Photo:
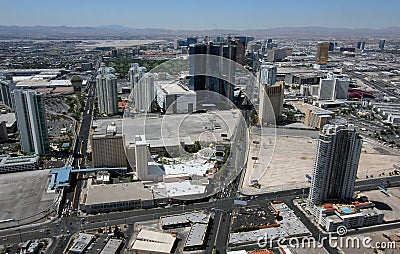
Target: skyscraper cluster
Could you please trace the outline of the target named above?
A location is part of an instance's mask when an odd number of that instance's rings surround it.
[[[216,58],[195,57],[190,59],[190,75],[192,76],[189,82],[190,89],[195,91],[206,90],[216,92],[232,100],[233,100],[233,92],[234,90],[232,86],[235,80],[235,62],[242,64],[244,63],[244,45],[238,40],[230,40],[226,43],[211,43],[213,42],[193,44],[189,46],[189,55],[193,56],[196,55],[211,55],[225,58],[232,61],[221,61]]]
[[[319,100],[330,100],[341,99],[345,100],[347,99],[348,91],[350,80],[347,78],[339,78],[335,75],[332,73],[328,73],[327,78],[325,79],[321,79],[320,82],[318,92],[318,96]]]

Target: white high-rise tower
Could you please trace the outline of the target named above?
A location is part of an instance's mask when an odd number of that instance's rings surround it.
[[[352,198],[354,193],[354,188],[362,145],[362,140],[355,126],[349,124],[347,125],[340,124],[334,125],[326,124],[319,137],[313,171],[312,182],[308,202],[309,206],[316,205],[327,200],[348,200]]]
[[[46,154],[50,152],[50,148],[48,134],[44,102],[43,101],[43,94],[32,90],[14,90],[12,99],[16,114],[18,128],[20,136],[21,150],[26,153],[34,153],[40,155]]]

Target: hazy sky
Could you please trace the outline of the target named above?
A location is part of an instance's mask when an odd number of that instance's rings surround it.
[[[1,0],[0,25],[55,25],[78,26],[119,25],[138,28],[204,29],[252,29],[291,26],[313,26],[359,28],[380,28],[394,26],[400,26],[400,0],[394,0],[254,0],[159,0],[122,0],[118,1],[90,0]]]

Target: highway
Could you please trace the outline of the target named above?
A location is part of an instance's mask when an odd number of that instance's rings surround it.
[[[365,76],[361,74],[350,71],[347,72],[353,77],[361,80],[366,84],[371,87],[377,90],[383,94],[384,95],[386,95],[400,99],[400,94],[395,90],[398,89],[382,81],[378,81],[366,80]]]

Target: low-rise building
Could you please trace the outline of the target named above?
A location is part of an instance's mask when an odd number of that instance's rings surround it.
[[[331,111],[327,110],[319,109],[306,109],[304,124],[307,126],[318,129],[322,129],[322,127],[335,117],[335,113]]]
[[[208,225],[209,224],[199,223],[194,223],[191,228],[185,242],[184,246],[184,250],[196,250],[201,249],[206,246],[205,245],[207,241]]]
[[[354,205],[332,204],[328,203],[321,206],[314,206],[313,213],[316,218],[317,222],[329,232],[334,232],[340,226],[344,226],[349,229],[379,224],[383,222],[384,214],[380,211],[372,206],[358,206]]]
[[[168,254],[173,253],[176,243],[176,237],[171,234],[167,233],[159,232],[143,229],[138,233],[138,234],[132,246],[131,250],[136,254]]]
[[[119,239],[109,239],[106,244],[101,251],[100,254],[117,254],[121,252],[121,248],[123,247],[123,240]]]
[[[387,121],[388,122],[395,125],[400,125],[400,104],[398,103],[373,103],[373,110],[375,111],[384,117]]]
[[[80,205],[80,209],[88,213],[107,212],[111,211],[126,210],[138,208],[150,208],[154,206],[153,194],[150,190],[144,187],[143,183],[139,182],[133,182],[131,183],[112,184],[104,185],[106,184],[96,185],[89,185],[82,193]]]
[[[0,155],[0,173],[8,173],[22,171],[35,170],[39,169],[39,156],[34,155],[32,156],[24,156],[12,157],[9,155]]]
[[[37,240],[36,240],[32,243],[31,243],[24,253],[27,254],[34,254],[38,253],[38,250],[40,246],[40,242]]]
[[[5,114],[0,114],[0,122],[6,122],[6,126],[7,130],[8,133],[12,133],[17,131],[17,125],[15,113],[7,113]]]
[[[156,90],[157,102],[160,107],[162,111],[168,114],[185,113],[190,113],[196,110],[196,93],[190,90],[186,87],[179,82],[181,81],[157,81],[156,84]]]
[[[79,254],[84,253],[94,238],[95,236],[91,234],[83,233],[79,233],[78,237],[73,241],[72,246],[69,250],[70,253]]]

